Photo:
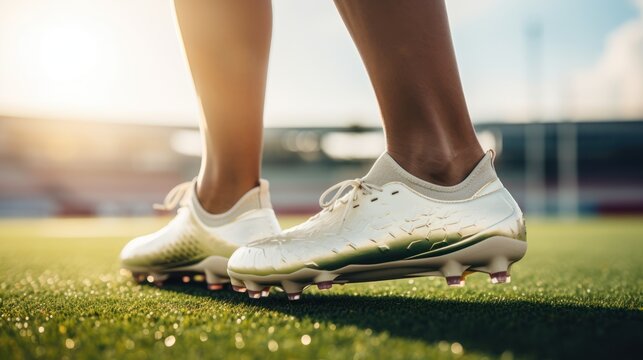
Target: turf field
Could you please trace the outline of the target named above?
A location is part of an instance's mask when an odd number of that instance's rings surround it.
[[[162,289],[137,285],[118,271],[117,252],[130,237],[159,228],[165,219],[4,220],[0,222],[0,359],[41,358],[221,358],[248,359],[252,358],[389,359],[468,358],[638,358],[643,350],[643,218],[587,220],[572,222],[545,220],[528,222],[529,249],[526,258],[512,269],[512,284],[491,286],[481,273],[468,277],[466,288],[447,288],[443,279],[424,278],[332,287],[331,291],[306,290],[302,301],[289,303],[283,294],[274,291],[268,299],[251,300],[244,294],[208,291],[199,283],[169,285]],[[301,219],[284,220],[285,227]]]

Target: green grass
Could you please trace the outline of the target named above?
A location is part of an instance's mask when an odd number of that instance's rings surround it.
[[[512,284],[492,286],[481,273],[470,276],[464,289],[448,289],[442,279],[426,278],[337,286],[326,292],[307,290],[302,300],[291,304],[280,292],[258,302],[243,295],[229,292],[209,292],[199,286],[170,285],[163,289],[138,285],[119,273],[117,254],[129,237],[159,228],[165,219],[72,219],[68,220],[7,220],[0,222],[0,359],[23,358],[233,358],[416,359],[439,358],[637,358],[643,349],[643,221],[639,219],[607,219],[572,222],[545,220],[529,222],[529,249],[525,259],[512,268]],[[287,219],[285,226],[299,219]],[[301,341],[310,337],[308,346]]]

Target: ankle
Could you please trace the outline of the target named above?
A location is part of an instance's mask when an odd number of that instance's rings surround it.
[[[200,178],[197,184],[196,196],[204,210],[211,214],[221,214],[226,212],[232,208],[239,200],[244,195],[250,190],[258,185],[259,181],[241,181],[232,183],[230,182],[222,183]]]
[[[470,173],[484,156],[484,152],[477,142],[472,146],[454,151],[436,151],[435,149],[418,151],[408,151],[400,152],[393,150],[388,150],[389,153],[398,164],[409,173],[423,180],[437,185],[446,186],[451,186],[456,185],[463,181]]]

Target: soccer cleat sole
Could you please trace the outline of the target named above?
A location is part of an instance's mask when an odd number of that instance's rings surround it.
[[[521,259],[526,252],[528,244],[524,241],[498,236],[494,236],[478,243],[445,255],[421,259],[403,260],[377,264],[363,265],[350,265],[332,271],[304,268],[290,274],[256,275],[235,272],[228,269],[228,274],[233,284],[238,288],[249,289],[255,292],[262,288],[273,286],[281,287],[286,293],[289,300],[299,300],[304,289],[311,285],[315,285],[322,290],[330,289],[333,284],[341,284],[385,280],[425,276],[441,276],[445,278],[448,286],[453,287],[461,287],[465,285],[465,277],[470,274],[476,272],[489,274],[491,284],[498,284],[510,283],[511,279],[509,271],[512,264]],[[251,297],[257,299],[261,298],[254,293]]]
[[[189,283],[201,283],[205,282],[208,290],[217,291],[223,290],[230,280],[227,274],[227,264],[228,258],[219,256],[211,256],[193,265],[164,269],[147,270],[143,268],[130,269],[126,267],[124,270],[131,272],[134,281],[140,284],[148,283],[153,284],[158,287],[162,287],[168,282],[188,284]]]

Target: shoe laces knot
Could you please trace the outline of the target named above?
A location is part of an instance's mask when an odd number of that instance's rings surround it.
[[[365,195],[369,195],[376,191],[381,192],[382,188],[376,185],[367,183],[362,179],[356,178],[358,179],[351,179],[340,182],[327,189],[321,196],[319,200],[319,204],[324,210],[333,211],[334,208],[340,204],[346,204],[346,205],[342,219],[342,224],[350,208],[349,204],[358,200],[360,194]],[[346,200],[342,200],[346,194],[347,195]],[[345,190],[350,189],[348,192]],[[332,197],[328,197],[332,194]]]
[[[168,193],[165,198],[162,204],[153,204],[153,209],[157,210],[168,211],[172,210],[180,205],[182,206],[186,205],[190,197],[190,191],[194,185],[194,181],[188,181],[177,185],[172,189]]]

